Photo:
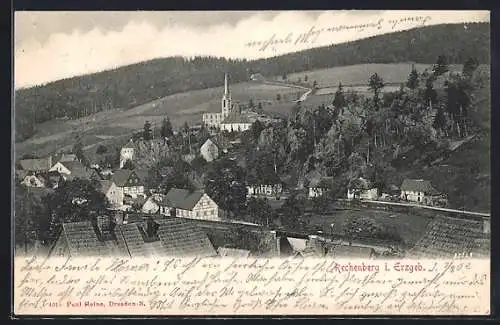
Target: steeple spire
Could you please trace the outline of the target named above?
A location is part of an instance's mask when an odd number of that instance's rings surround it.
[[[229,94],[228,81],[228,75],[229,74],[225,73],[225,86],[224,95],[228,96],[227,95]]]

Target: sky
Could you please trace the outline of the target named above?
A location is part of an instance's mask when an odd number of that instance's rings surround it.
[[[447,23],[464,23],[464,29],[467,22],[489,22],[489,11],[399,11],[338,10],[334,11],[206,11],[148,11],[112,12],[108,11],[82,12],[40,12],[32,11],[16,12],[14,18],[14,88],[28,87],[66,78],[110,69],[151,59],[179,55],[189,57],[197,55],[212,55],[221,57],[255,59],[288,53],[310,48],[345,42],[381,34],[425,26]]]

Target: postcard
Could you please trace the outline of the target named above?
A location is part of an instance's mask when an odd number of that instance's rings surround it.
[[[166,316],[323,315],[490,315],[490,299],[491,139],[490,14],[486,11],[411,11],[338,10],[332,11],[73,11],[16,11],[14,17],[14,89],[13,228],[13,317],[64,315]]]

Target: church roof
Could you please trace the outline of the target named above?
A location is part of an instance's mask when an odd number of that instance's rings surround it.
[[[250,118],[247,115],[243,114],[233,113],[229,115],[228,115],[221,124],[251,124],[253,123]]]

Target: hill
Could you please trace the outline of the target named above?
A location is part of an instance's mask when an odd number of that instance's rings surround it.
[[[60,118],[75,119],[101,112],[116,110],[127,110],[172,94],[221,86],[223,81],[220,77],[224,72],[229,72],[233,83],[247,81],[252,73],[261,73],[267,76],[272,76],[325,68],[366,63],[388,63],[405,62],[434,63],[437,56],[444,53],[450,63],[462,64],[468,57],[476,57],[480,63],[489,64],[490,57],[489,23],[472,23],[465,31],[462,24],[451,24],[422,27],[406,31],[382,35],[352,42],[312,49],[271,58],[251,61],[243,60],[229,60],[211,57],[198,57],[191,60],[178,57],[153,60],[98,73],[58,81],[42,86],[17,90],[15,94],[15,132],[16,142],[30,138],[37,132],[38,124]]]
[[[45,155],[58,150],[70,150],[75,141],[76,134],[80,135],[87,152],[94,151],[96,145],[101,144],[111,146],[126,141],[133,131],[140,129],[147,120],[159,127],[161,121],[165,115],[169,116],[174,127],[180,127],[186,122],[193,124],[200,123],[204,112],[216,112],[220,110],[220,99],[223,92],[222,86],[200,90],[196,90],[170,95],[127,110],[123,109],[98,112],[82,118],[64,120],[58,119],[45,122],[38,125],[34,136],[16,144],[16,152],[19,157],[25,154]],[[293,101],[306,90],[286,86],[285,82],[280,85],[264,84],[257,82],[242,82],[230,85],[234,103],[244,108],[248,107],[250,98],[256,107],[261,103],[263,109],[267,112],[282,115],[288,115],[296,105]],[[371,73],[376,72],[385,78],[389,75],[389,80],[398,84],[406,80],[408,76],[408,64],[365,64],[343,67],[339,67],[303,72],[322,80],[329,80],[333,84],[338,80],[348,83],[366,85],[355,90],[362,93],[367,91],[367,81]],[[323,94],[310,95],[303,104],[309,107],[315,107],[322,104],[329,105],[333,100],[333,93],[337,87],[333,87]],[[422,70],[431,66],[426,64],[418,64],[417,68]],[[387,86],[384,91],[392,91],[391,87]],[[277,94],[280,94],[280,100],[277,100]],[[456,70],[460,67],[450,67]]]

